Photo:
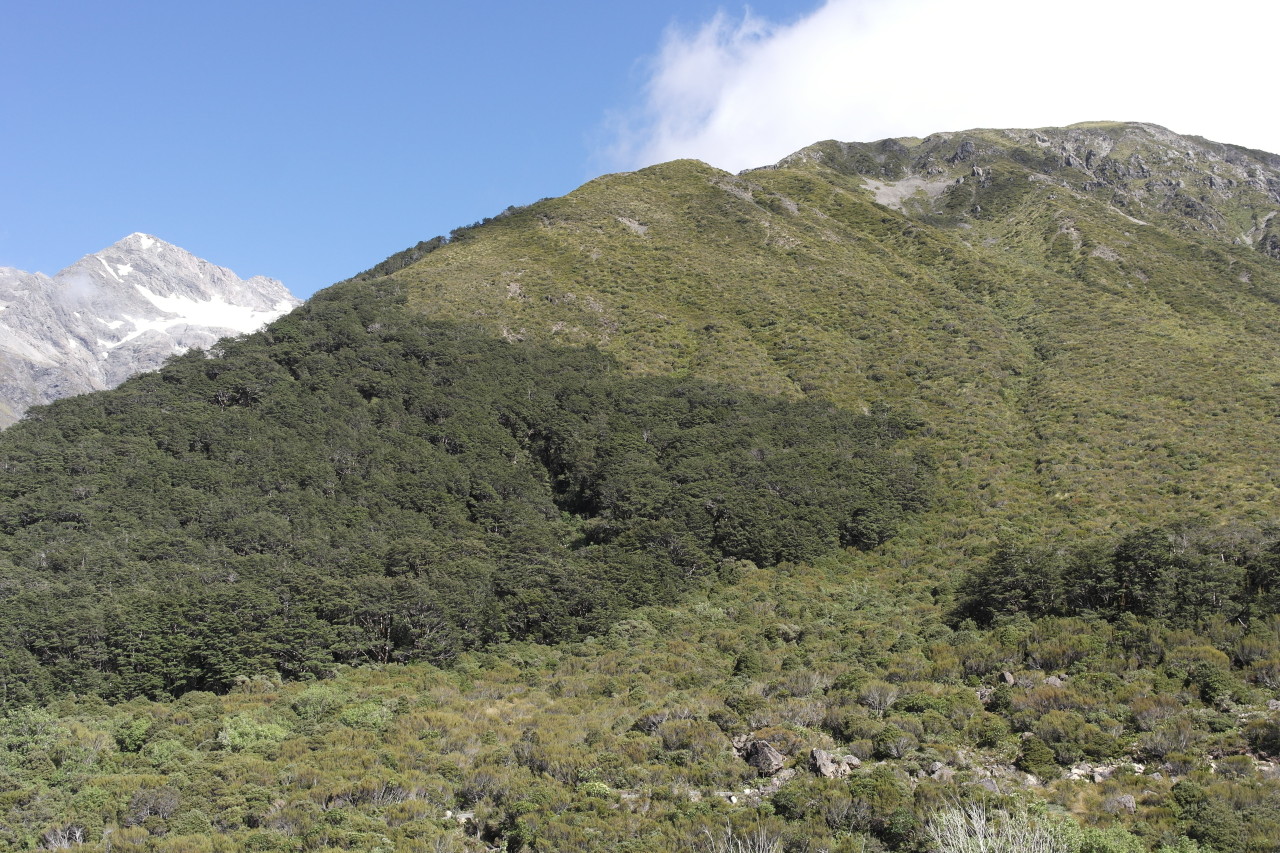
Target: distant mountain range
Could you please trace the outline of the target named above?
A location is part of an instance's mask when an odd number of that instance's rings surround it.
[[[134,233],[105,249],[85,257],[53,276],[0,267],[0,428],[16,421],[29,407],[71,395],[114,387],[130,376],[157,368],[169,357],[195,347],[208,347],[222,337],[254,331],[299,304],[280,282],[259,275],[244,281],[231,271],[198,258],[183,249],[146,234]]]

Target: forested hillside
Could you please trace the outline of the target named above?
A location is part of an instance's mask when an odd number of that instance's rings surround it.
[[[1027,131],[987,130],[872,143],[819,143],[772,167],[734,176],[689,160],[613,176],[419,244],[326,291],[261,333],[187,355],[116,390],[40,408],[0,440],[0,843],[15,849],[139,850],[934,851],[971,851],[979,824],[995,849],[1090,853],[1265,851],[1280,846],[1280,526],[1277,521],[1280,367],[1280,161],[1274,156],[1129,123]]]
[[[422,321],[368,285],[336,286],[262,334],[226,342],[216,356],[196,351],[114,393],[81,397],[46,408],[5,434],[0,449],[0,553],[6,558],[0,698],[9,703],[88,691],[112,698],[179,695],[190,689],[226,690],[240,678],[273,671],[287,677],[321,676],[339,662],[449,661],[463,650],[508,637],[555,642],[602,630],[627,607],[666,601],[735,571],[738,560],[762,565],[813,558],[840,546],[875,546],[926,499],[923,466],[891,450],[908,425],[888,411],[854,415],[817,401],[789,401],[691,379],[625,376],[598,351],[495,342],[454,324]]]

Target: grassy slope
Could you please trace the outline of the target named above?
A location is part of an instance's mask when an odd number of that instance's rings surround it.
[[[1271,518],[1277,477],[1260,459],[1280,435],[1275,416],[1280,266],[1248,247],[1228,245],[1197,222],[1175,231],[1182,219],[1157,212],[1166,226],[1142,225],[1098,195],[1068,186],[992,154],[986,181],[973,177],[968,161],[947,166],[964,180],[918,220],[875,203],[859,175],[812,160],[735,177],[689,160],[597,179],[569,195],[514,212],[398,273],[418,311],[479,320],[503,336],[594,342],[637,370],[696,374],[783,394],[816,394],[855,410],[878,400],[909,401],[932,429],[924,439],[940,465],[946,495],[909,549],[935,548],[956,555],[984,549],[1002,532],[1100,531],[1116,525],[1180,516]]]

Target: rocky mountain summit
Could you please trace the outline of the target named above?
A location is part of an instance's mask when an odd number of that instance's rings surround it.
[[[901,138],[868,143],[827,141],[812,145],[785,158],[772,169],[815,163],[845,174],[863,176],[878,202],[915,215],[989,218],[995,212],[1003,212],[1039,182],[1086,195],[1137,221],[1210,235],[1280,259],[1280,224],[1274,220],[1280,200],[1280,158],[1275,154],[1178,134],[1152,123],[1088,122],[1061,128],[978,130],[933,134],[923,139]]]
[[[180,248],[146,234],[134,233],[105,249],[85,257],[53,276],[0,267],[0,428],[16,421],[29,407],[71,395],[115,387],[131,375],[156,369],[169,357],[196,347],[208,347],[222,337],[253,331],[299,304],[280,282],[259,275],[244,281],[231,271],[198,258]]]

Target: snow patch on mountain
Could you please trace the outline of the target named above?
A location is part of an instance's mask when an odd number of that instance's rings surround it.
[[[98,259],[109,274],[119,283],[121,280],[118,274],[112,271],[111,266],[105,259],[99,257]]]
[[[235,330],[243,333],[255,330],[293,307],[286,299],[266,310],[258,310],[251,306],[240,305],[215,297],[203,300],[180,295],[167,296],[153,292],[140,285],[136,285],[137,291],[161,311],[183,317],[199,318],[202,324]]]

